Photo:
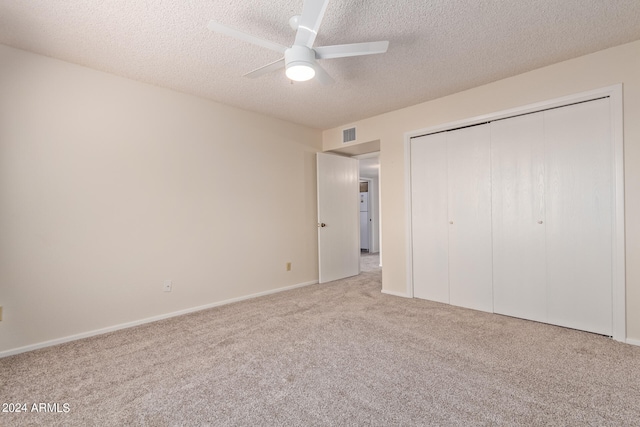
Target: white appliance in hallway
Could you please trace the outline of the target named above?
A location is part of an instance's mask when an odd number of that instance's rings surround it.
[[[361,251],[369,251],[369,240],[370,242],[369,233],[369,203],[368,199],[369,193],[367,192],[360,192],[360,241]]]

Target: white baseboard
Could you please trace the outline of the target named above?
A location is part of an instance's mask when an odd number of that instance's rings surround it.
[[[254,298],[302,287],[319,283],[315,280],[302,283],[257,293],[245,296],[238,297],[213,303],[146,318],[99,329],[85,332],[47,341],[21,347],[7,350],[0,352],[0,358],[6,357],[51,346],[120,330],[190,313]]]
[[[628,344],[634,345],[636,346],[640,346],[640,340],[628,338],[626,340],[627,345]]]
[[[405,298],[409,298],[409,297],[406,293],[393,291],[382,289],[381,293],[382,292],[384,294],[401,297]]]

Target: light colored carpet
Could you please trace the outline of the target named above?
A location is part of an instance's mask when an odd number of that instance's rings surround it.
[[[69,403],[69,413],[0,413],[0,425],[122,426],[127,425],[170,426],[195,425],[235,426],[442,425],[576,425],[627,426],[640,424],[640,348],[619,343],[602,336],[415,299],[406,299],[381,294],[380,270],[371,254],[359,276],[326,284],[310,286],[6,358],[0,360],[0,401]]]
[[[362,253],[360,259],[360,266],[362,272],[373,272],[381,270],[379,253]]]

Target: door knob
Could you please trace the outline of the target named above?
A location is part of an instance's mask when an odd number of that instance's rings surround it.
[[[539,219],[538,224],[543,224],[543,222],[544,221],[540,220]]]

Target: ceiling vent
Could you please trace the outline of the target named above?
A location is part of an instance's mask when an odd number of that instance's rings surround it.
[[[343,131],[343,143],[345,143],[352,142],[356,140],[356,129],[354,126],[353,128],[345,129]]]

